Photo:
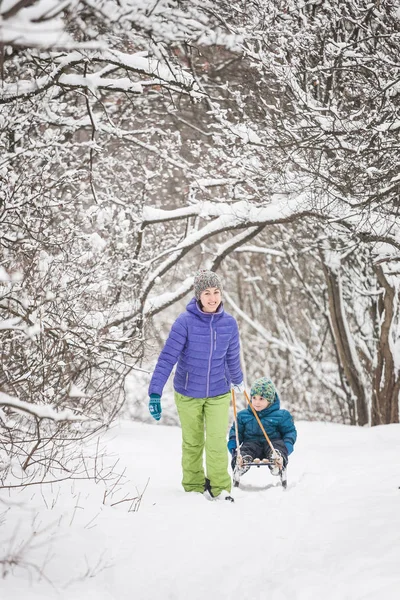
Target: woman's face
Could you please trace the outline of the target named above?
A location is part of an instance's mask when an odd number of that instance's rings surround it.
[[[221,293],[219,288],[210,287],[203,291],[200,296],[200,301],[202,305],[203,311],[209,313],[215,313],[218,307],[221,302]]]

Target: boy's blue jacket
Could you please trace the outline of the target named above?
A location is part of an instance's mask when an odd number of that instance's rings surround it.
[[[194,297],[187,305],[186,311],[179,316],[173,324],[168,338],[159,356],[149,387],[149,394],[155,394],[162,395],[163,389],[174,366],[177,362],[174,380],[174,389],[179,393],[189,397],[200,398],[212,397],[228,393],[231,388],[231,382],[237,384],[243,382],[243,376],[240,364],[240,347],[238,326],[234,317],[224,311],[222,302],[216,313],[206,313],[201,310],[197,301]]]
[[[275,399],[272,405],[257,413],[266,432],[272,443],[275,440],[283,440],[290,455],[293,451],[293,447],[297,437],[297,432],[291,414],[286,410],[280,408],[280,400],[277,393]],[[242,410],[237,414],[239,445],[245,441],[253,441],[266,442],[265,437],[254,415],[250,406],[246,409]],[[232,424],[229,435],[228,448],[230,452],[237,447],[236,441],[235,424]]]

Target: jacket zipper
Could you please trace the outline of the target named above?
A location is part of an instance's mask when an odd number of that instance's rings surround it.
[[[188,382],[189,374],[187,371],[185,385],[185,390],[187,390],[188,386]]]
[[[210,374],[211,366],[211,360],[213,352],[213,332],[212,325],[214,316],[212,316],[210,322],[210,333],[211,339],[209,359],[208,363],[207,382],[206,393],[206,397],[209,397]]]

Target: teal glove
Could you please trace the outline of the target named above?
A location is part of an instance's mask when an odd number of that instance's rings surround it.
[[[150,395],[149,406],[149,411],[152,417],[157,421],[159,421],[161,417],[162,410],[161,405],[161,396],[157,394],[152,394]]]
[[[229,451],[232,455],[233,456],[235,452],[236,454],[237,449],[236,444],[236,440],[232,439],[230,441],[229,439],[227,446]]]

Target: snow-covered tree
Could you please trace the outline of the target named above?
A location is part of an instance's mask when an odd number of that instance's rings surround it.
[[[168,255],[161,253],[157,275],[163,277],[192,251],[200,246],[203,255],[193,252],[192,266],[205,257],[214,268],[237,244],[244,244],[247,230],[257,236],[266,226],[300,221],[310,230],[305,238],[319,238],[322,226],[326,243],[314,246],[317,286],[324,286],[324,295],[317,298],[327,309],[322,321],[329,327],[330,353],[337,365],[335,387],[347,407],[338,411],[352,422],[377,424],[398,420],[399,379],[398,332],[399,313],[397,260],[400,241],[398,218],[398,124],[399,120],[398,63],[400,17],[396,3],[345,3],[249,2],[216,3],[215,12],[221,24],[234,36],[235,44],[231,49],[191,48],[190,65],[205,101],[193,108],[191,123],[202,123],[201,179],[191,189],[186,208],[157,214],[146,211],[146,224],[177,219],[186,220],[185,239],[178,244],[171,242]],[[371,318],[359,336],[359,316],[364,309]],[[376,346],[365,360],[365,336]],[[309,265],[304,260],[300,273],[303,279]],[[282,324],[276,321],[273,333],[282,331]],[[372,299],[382,297],[374,311]],[[228,231],[243,231],[236,238]],[[301,243],[292,243],[294,254]],[[351,290],[356,280],[358,294]]]
[[[182,143],[167,121],[151,118],[168,101],[171,106],[184,96],[195,102],[201,97],[192,75],[173,50],[173,45],[208,36],[218,36],[218,31],[207,30],[207,20],[194,2],[183,11],[179,2],[107,1],[57,1],[17,2],[9,1],[0,4],[1,77],[0,158],[1,295],[0,300],[1,345],[0,388],[5,398],[51,408],[53,414],[73,414],[92,421],[94,428],[108,422],[118,411],[124,398],[124,376],[139,365],[143,352],[143,319],[139,293],[152,257],[151,245],[143,245],[141,208],[167,187],[175,170],[187,172],[189,163],[178,154]],[[68,439],[74,426],[56,418],[44,419],[40,410],[24,411],[19,423],[7,415],[17,407],[7,402],[0,426],[3,452],[17,454],[25,470],[43,451],[48,454]],[[132,310],[137,313],[127,329],[111,323]],[[75,426],[75,434],[81,436],[81,426]]]
[[[399,245],[398,206],[398,51],[399,14],[395,4],[307,2],[198,2],[119,0],[24,3],[10,1],[1,5],[2,72],[0,137],[3,150],[1,165],[4,289],[1,318],[18,328],[5,330],[5,364],[4,391],[23,400],[42,401],[47,389],[56,390],[56,407],[69,408],[71,384],[82,390],[84,413],[107,419],[119,409],[114,400],[122,390],[125,373],[147,362],[146,336],[151,318],[187,294],[191,287],[191,274],[200,264],[222,269],[232,285],[232,301],[243,314],[239,318],[260,349],[268,339],[269,370],[287,388],[287,398],[306,414],[363,424],[398,421],[398,276],[396,269]],[[262,278],[273,274],[276,284],[267,304],[261,300],[263,287],[245,280],[257,276],[260,247],[277,253]],[[252,242],[258,254],[236,251]],[[43,356],[55,356],[44,375]],[[369,315],[369,324],[360,329],[360,314]],[[321,400],[328,389],[333,394],[327,405]],[[251,351],[245,348],[245,362],[250,364]],[[281,274],[276,258],[286,262]],[[308,297],[305,310],[297,298]],[[267,317],[262,334],[256,327]]]

